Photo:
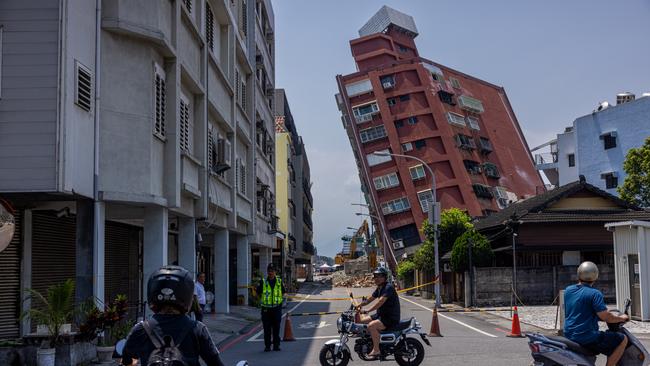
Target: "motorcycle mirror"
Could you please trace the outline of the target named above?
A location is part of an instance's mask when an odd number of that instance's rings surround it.
[[[115,348],[115,352],[120,356],[124,355],[123,354],[124,348],[126,343],[126,339],[121,339],[116,343]]]
[[[248,366],[248,362],[244,360],[240,361],[235,365],[238,366]]]

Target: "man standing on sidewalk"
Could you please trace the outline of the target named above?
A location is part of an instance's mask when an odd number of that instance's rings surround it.
[[[202,322],[203,318],[203,312],[205,311],[206,301],[206,294],[204,286],[205,280],[205,274],[200,272],[197,277],[197,281],[195,283],[195,287],[194,292],[195,300],[198,304],[199,309],[196,310],[195,313],[196,320]]]
[[[265,352],[271,351],[271,343],[274,351],[280,351],[280,330],[282,314],[281,306],[282,306],[285,289],[281,279],[277,277],[274,265],[272,263],[267,266],[267,278],[261,280],[257,288],[257,292],[260,297],[261,314],[264,332]]]

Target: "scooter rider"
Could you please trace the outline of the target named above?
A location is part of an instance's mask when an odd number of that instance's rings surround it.
[[[368,354],[368,358],[375,359],[380,355],[379,341],[380,337],[380,332],[398,324],[400,320],[400,307],[398,294],[393,286],[387,282],[388,272],[385,267],[379,267],[373,273],[374,281],[377,286],[377,288],[369,298],[361,302],[358,306],[358,311],[378,298],[378,302],[365,311],[362,311],[361,323],[368,324],[368,330],[370,331],[373,343],[373,350]],[[377,309],[377,313],[371,316],[365,315]]]
[[[206,326],[202,323],[191,319],[187,314],[192,303],[194,290],[194,282],[190,273],[182,267],[176,266],[163,266],[149,277],[147,288],[147,295],[149,306],[154,313],[152,318],[136,324],[128,335],[122,356],[122,365],[133,365],[133,359],[139,359],[139,365],[147,365],[150,357],[156,349],[153,339],[171,339],[181,355],[183,362],[189,366],[199,366],[199,357],[209,366],[223,366],[218,350],[213,342]]]
[[[585,261],[577,268],[579,283],[567,287],[564,294],[565,310],[564,336],[595,353],[602,353],[608,357],[606,366],[614,366],[621,359],[628,341],[626,336],[621,333],[608,331],[604,332],[599,331],[598,320],[610,323],[620,323],[628,321],[629,317],[625,314],[616,315],[608,311],[604,301],[603,294],[598,290],[593,288],[593,284],[598,278],[599,272],[597,267],[593,262]]]

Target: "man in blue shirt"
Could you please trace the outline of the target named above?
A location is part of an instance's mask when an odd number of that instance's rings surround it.
[[[618,316],[608,311],[604,301],[603,294],[598,290],[592,287],[598,276],[598,267],[593,263],[588,261],[582,263],[578,268],[579,283],[567,287],[564,294],[565,310],[564,336],[595,353],[601,353],[608,356],[606,366],[614,366],[620,360],[627,344],[627,337],[621,333],[608,331],[604,332],[599,331],[598,320],[610,323],[620,323],[628,321],[628,316],[624,314]]]

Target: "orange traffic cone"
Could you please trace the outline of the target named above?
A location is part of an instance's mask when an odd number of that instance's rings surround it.
[[[442,337],[442,334],[441,334],[439,325],[437,308],[435,306],[433,309],[432,321],[429,336],[434,337]]]
[[[296,340],[293,334],[292,328],[292,324],[290,316],[290,312],[286,314],[284,332],[283,341],[294,341]]]
[[[522,333],[521,332],[520,323],[519,319],[517,306],[514,306],[514,312],[512,320],[512,325],[511,332],[505,336],[509,337],[523,337]]]

